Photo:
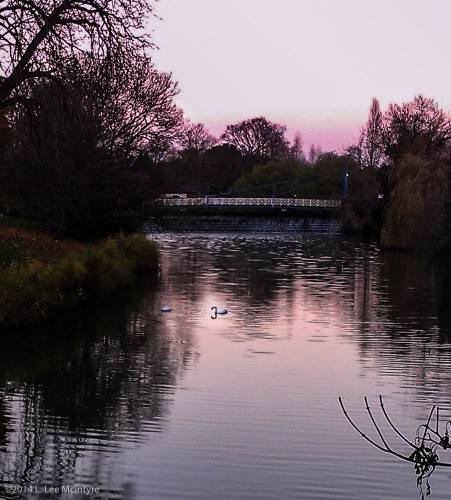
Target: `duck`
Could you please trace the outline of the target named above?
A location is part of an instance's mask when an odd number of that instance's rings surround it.
[[[168,312],[172,311],[172,308],[171,307],[166,305],[167,306],[163,306],[161,309],[161,312]]]

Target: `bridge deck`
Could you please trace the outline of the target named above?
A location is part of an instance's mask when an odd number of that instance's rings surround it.
[[[161,198],[157,199],[157,204],[166,207],[251,207],[273,208],[276,207],[280,208],[303,207],[315,208],[336,209],[341,208],[341,200],[304,199],[292,198],[272,198],[268,197],[256,198],[215,198],[211,197],[197,198],[190,198]]]

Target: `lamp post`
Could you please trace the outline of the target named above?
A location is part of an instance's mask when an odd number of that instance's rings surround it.
[[[349,180],[348,163],[346,163],[345,166],[344,182],[343,189],[343,194],[342,198],[345,200],[349,199],[348,198],[349,192]]]

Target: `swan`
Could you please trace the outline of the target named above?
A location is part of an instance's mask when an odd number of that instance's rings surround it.
[[[218,307],[215,306],[211,307],[211,310],[214,310],[215,317],[218,314],[226,314],[228,313],[227,309],[226,309],[222,307]]]
[[[170,312],[172,310],[170,306],[164,306],[161,308],[161,312]]]

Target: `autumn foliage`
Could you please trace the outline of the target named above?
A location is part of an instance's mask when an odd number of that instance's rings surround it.
[[[95,245],[87,245],[81,250],[77,244],[73,246],[50,241],[47,236],[39,235],[26,237],[22,232],[0,240],[0,251],[8,252],[7,241],[23,245],[23,252],[21,258],[16,257],[20,255],[14,247],[11,252],[15,259],[11,258],[0,267],[0,330],[21,327],[43,321],[62,311],[87,303],[109,299],[120,291],[136,283],[142,276],[154,272],[158,265],[158,247],[141,235],[126,236],[120,235],[114,238],[109,238]],[[48,251],[39,258],[35,255],[39,249]]]

